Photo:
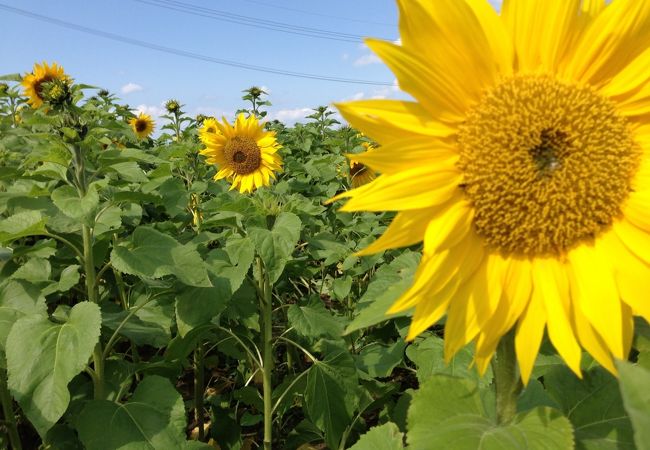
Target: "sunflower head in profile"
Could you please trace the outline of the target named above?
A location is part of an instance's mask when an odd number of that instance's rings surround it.
[[[65,73],[63,67],[54,63],[50,66],[46,61],[41,64],[35,63],[31,73],[26,74],[23,78],[21,83],[24,90],[24,94],[28,99],[28,104],[34,108],[40,107],[43,103],[44,97],[43,93],[44,83],[51,82],[57,80],[69,82],[70,78]]]
[[[139,140],[140,139],[146,139],[153,133],[155,124],[153,120],[150,115],[141,112],[137,117],[134,117],[129,120],[129,124]]]
[[[236,119],[234,125],[230,125],[224,117],[222,122],[215,122],[219,132],[212,134],[204,134],[204,143],[207,147],[199,153],[206,156],[206,163],[216,165],[218,170],[214,177],[215,180],[226,179],[231,182],[231,189],[236,189],[243,193],[251,192],[260,187],[270,185],[272,179],[275,179],[275,172],[282,171],[282,160],[277,152],[281,147],[277,141],[274,132],[264,130],[263,124],[259,123],[257,118],[253,115],[246,118],[244,114],[239,114]]]
[[[545,332],[567,365],[579,375],[582,349],[587,350],[602,366],[615,373],[613,358],[625,359],[631,347],[635,314],[650,320],[650,162],[650,2],[646,0],[504,0],[500,15],[484,0],[399,0],[401,44],[368,39],[367,43],[395,74],[399,84],[415,101],[381,100],[358,101],[337,105],[348,122],[382,146],[373,151],[355,155],[355,159],[381,173],[373,182],[338,196],[349,198],[344,211],[397,211],[397,215],[383,236],[362,252],[366,254],[423,242],[423,255],[413,283],[388,312],[415,309],[408,336],[411,340],[445,315],[445,358],[474,341],[476,367],[485,371],[501,338],[511,331],[522,378],[528,381]]]
[[[203,117],[201,128],[199,130],[199,137],[202,143],[206,144],[210,140],[212,135],[220,133],[218,121],[212,117]]]

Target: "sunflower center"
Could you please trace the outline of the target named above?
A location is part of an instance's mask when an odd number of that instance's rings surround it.
[[[256,142],[253,138],[245,136],[235,136],[228,141],[224,147],[224,155],[227,162],[237,174],[244,175],[254,172],[260,167],[261,161],[261,151]]]
[[[43,84],[50,82],[54,80],[54,76],[47,75],[42,78],[37,80],[34,84],[34,89],[37,96],[42,100],[43,100]]]
[[[350,170],[350,176],[353,177],[360,175],[362,173],[367,170],[365,165],[361,163],[355,162],[351,165]]]
[[[147,128],[147,123],[145,120],[138,119],[135,123],[135,127],[136,131],[140,133],[145,131]]]
[[[465,178],[461,186],[475,209],[474,227],[488,244],[504,253],[531,256],[558,256],[579,243],[593,238],[608,228],[616,218],[621,216],[621,208],[631,189],[631,180],[638,166],[641,151],[634,141],[625,118],[618,114],[613,103],[589,87],[565,83],[544,75],[518,75],[506,80],[488,92],[468,115],[459,133],[460,157],[458,164]]]

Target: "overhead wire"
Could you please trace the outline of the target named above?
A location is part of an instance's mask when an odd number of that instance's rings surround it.
[[[256,0],[238,0],[267,7],[300,13],[305,15],[328,18],[331,19],[359,23],[391,27],[395,28],[397,26],[391,23],[379,22],[353,18],[320,13],[312,11],[289,7],[274,4]]]
[[[360,35],[333,31],[310,27],[299,26],[291,24],[236,14],[225,11],[196,5],[178,0],[132,0],[132,1],[152,6],[219,21],[238,24],[258,29],[265,29],[284,33],[293,34],[315,38],[357,43],[363,41],[364,36]]]
[[[217,58],[192,52],[143,41],[112,33],[76,24],[7,5],[0,2],[0,9],[19,15],[73,30],[107,39],[175,55],[232,67],[242,68],[248,70],[300,78],[343,83],[382,86],[392,86],[391,82],[385,82],[337,77],[290,71],[274,68],[248,64],[235,61]]]

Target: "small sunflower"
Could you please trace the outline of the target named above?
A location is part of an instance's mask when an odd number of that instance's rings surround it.
[[[339,195],[350,198],[344,211],[398,211],[386,233],[362,253],[367,254],[424,241],[423,256],[412,287],[396,301],[389,313],[415,308],[408,336],[411,340],[445,315],[445,356],[447,360],[463,346],[474,341],[477,367],[484,372],[500,339],[513,328],[522,380],[528,381],[546,329],[551,342],[570,368],[579,375],[582,348],[586,350],[601,364],[615,374],[613,358],[625,359],[631,347],[635,314],[650,320],[650,124],[650,0],[505,0],[500,15],[484,0],[399,0],[401,45],[368,39],[367,43],[395,73],[400,86],[416,101],[376,100],[337,105],[349,123],[382,145],[354,158],[382,173],[374,182]]]
[[[199,137],[202,143],[206,144],[210,137],[215,134],[220,132],[219,129],[218,122],[215,118],[209,117],[204,119],[203,119],[201,128],[199,130]]]
[[[374,171],[364,164],[357,161],[353,158],[350,158],[350,170],[349,168],[350,181],[353,188],[356,188],[369,183],[375,179],[376,175]]]
[[[140,139],[145,139],[150,136],[153,132],[155,123],[149,114],[141,113],[136,117],[134,117],[129,120],[129,124],[136,135]]]
[[[50,66],[46,61],[41,64],[34,64],[32,73],[26,74],[23,78],[21,83],[24,89],[24,94],[28,99],[28,103],[34,108],[40,107],[43,103],[43,84],[55,80],[70,81],[68,75],[65,74],[63,67],[54,63]]]
[[[218,171],[214,177],[215,181],[224,178],[232,183],[231,189],[237,189],[242,193],[251,192],[260,187],[270,185],[271,179],[275,179],[275,172],[282,171],[282,161],[277,152],[281,147],[277,142],[274,132],[265,131],[254,115],[246,118],[244,114],[238,114],[233,127],[223,117],[223,123],[215,121],[219,132],[212,134],[207,133],[203,135],[206,148],[199,153],[207,157],[206,162],[218,166]]]

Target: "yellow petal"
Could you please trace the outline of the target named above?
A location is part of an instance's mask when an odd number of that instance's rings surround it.
[[[432,84],[457,95],[459,99],[478,100],[485,88],[494,84],[498,76],[496,61],[504,56],[500,53],[495,56],[489,38],[497,37],[496,44],[497,48],[507,36],[503,27],[499,28],[493,21],[488,37],[477,14],[483,14],[484,22],[489,22],[490,17],[487,13],[489,9],[472,8],[467,2],[454,0],[441,0],[434,2],[427,0],[399,0],[398,4],[400,9],[400,35],[404,47],[412,51],[414,55],[421,55],[421,59],[437,78],[427,80]],[[406,88],[396,71],[401,88]]]
[[[616,376],[616,371],[611,354],[608,349],[604,341],[595,331],[588,320],[576,305],[572,308],[574,329],[582,347],[584,347],[595,360],[602,366]],[[573,281],[570,282],[573,286]],[[573,278],[569,276],[570,280]]]
[[[614,233],[608,233],[600,238],[598,244],[608,256],[612,260],[617,262],[614,274],[618,290],[623,301],[632,308],[635,314],[640,315],[650,322],[650,302],[648,296],[650,289],[650,266],[632,254]]]
[[[617,109],[623,116],[637,116],[650,113],[650,72],[648,69],[650,66],[650,48],[648,48],[631,62],[628,66],[615,75],[613,79],[603,86],[600,91],[603,95],[611,97],[616,101]]]
[[[352,197],[340,211],[400,211],[427,208],[443,204],[450,200],[452,196],[458,193],[458,185],[463,177],[456,169],[442,171],[431,167],[427,166],[404,171],[390,175],[381,175],[371,183],[363,186],[351,194]]]
[[[456,146],[441,140],[418,136],[418,137],[395,141],[373,150],[362,153],[347,156],[367,166],[380,173],[391,174],[404,170],[420,167],[424,164],[435,166],[441,169],[446,167],[453,168],[458,160],[459,154]]]
[[[533,369],[534,363],[538,354],[545,328],[547,316],[543,300],[537,291],[533,290],[531,298],[523,314],[519,320],[517,326],[515,338],[515,346],[521,374],[521,378],[524,384],[527,384]]]
[[[366,45],[377,54],[396,76],[401,89],[410,94],[431,114],[438,119],[446,123],[461,123],[470,105],[470,97],[460,81],[458,73],[438,69],[432,61],[425,62],[405,47],[388,42],[366,38]],[[478,101],[478,95],[473,98]]]
[[[629,251],[650,266],[650,234],[639,228],[629,221],[625,219],[615,222],[612,228],[613,231],[616,235],[625,245]]]
[[[597,87],[602,85],[611,79],[635,59],[639,54],[647,49],[650,32],[650,2],[635,0],[617,0],[612,2],[593,20],[583,34],[573,51],[571,60],[561,75]]]
[[[608,255],[601,249],[593,245],[583,244],[570,251],[568,257],[572,274],[571,293],[572,299],[591,324],[597,333],[602,337],[613,356],[620,359],[624,358],[621,302]]]
[[[544,304],[547,315],[547,326],[550,339],[556,349],[574,373],[581,377],[580,363],[581,357],[581,349],[576,340],[571,323],[571,311],[569,283],[567,275],[568,268],[556,259],[534,259],[533,264],[533,289],[541,298]]]
[[[478,292],[484,292],[487,281],[482,274],[483,270],[479,269],[476,276],[464,281],[449,305],[448,315],[445,327],[444,358],[446,362],[449,362],[457,352],[475,338],[480,330],[477,321],[477,314],[474,307],[476,303],[474,298]]]
[[[456,131],[454,127],[444,124],[438,120],[418,103],[406,101],[392,100],[363,100],[352,102],[335,104],[345,119],[354,127],[360,130],[366,135],[383,145],[409,137],[442,137],[449,136]]]

